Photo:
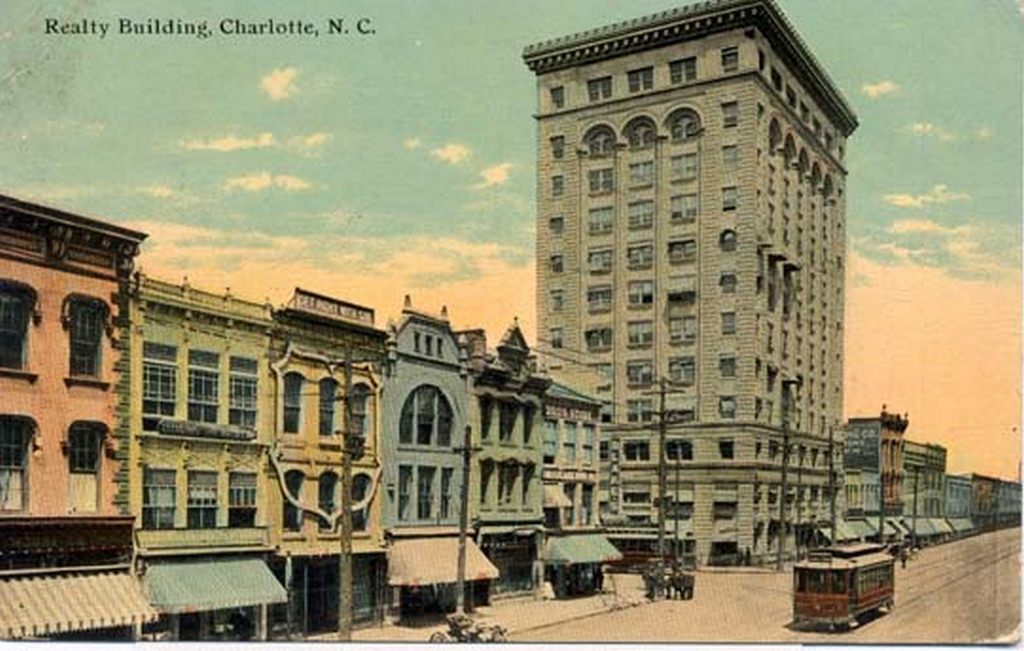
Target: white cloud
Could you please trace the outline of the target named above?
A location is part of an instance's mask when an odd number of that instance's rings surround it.
[[[310,183],[298,177],[290,175],[273,175],[267,171],[229,178],[223,186],[227,190],[261,191],[272,187],[276,187],[288,191],[295,191],[304,190],[312,187]]]
[[[949,142],[955,139],[956,135],[952,132],[936,125],[930,122],[915,122],[908,126],[910,132],[916,135],[928,137],[936,137],[941,142]]]
[[[317,132],[304,136],[298,137],[298,143],[303,148],[309,149],[319,147],[325,144],[330,137],[330,134],[323,132]]]
[[[863,93],[872,99],[895,92],[900,89],[900,86],[891,80],[885,80],[875,83],[866,83],[862,85],[861,89]]]
[[[154,185],[141,186],[137,189],[139,193],[155,198],[160,198],[162,199],[169,198],[175,195],[175,191],[168,185],[164,184],[152,184]]]
[[[415,137],[403,139],[402,146],[407,150],[414,150],[419,148],[422,144],[422,139]]]
[[[965,235],[969,234],[971,230],[970,226],[966,225],[951,227],[944,226],[928,219],[901,219],[894,222],[887,228],[888,232],[895,234],[938,234],[951,236],[954,235]]]
[[[299,72],[297,68],[290,67],[276,69],[265,75],[260,81],[259,87],[274,101],[286,99],[297,93],[297,88],[294,82],[295,78]]]
[[[468,159],[471,155],[471,150],[462,144],[450,143],[435,149],[430,152],[433,157],[444,162],[455,165],[459,164]]]
[[[183,140],[180,145],[187,150],[228,152],[230,151],[265,148],[277,146],[276,140],[273,134],[269,132],[263,132],[251,137],[240,138],[233,135],[206,140]]]
[[[503,162],[486,168],[480,171],[479,174],[483,181],[474,187],[480,189],[503,185],[508,180],[512,164],[508,162]]]
[[[989,140],[994,134],[993,130],[990,127],[984,126],[976,130],[975,133],[976,137],[981,140]]]
[[[927,193],[919,195],[901,194],[886,194],[883,198],[885,202],[896,207],[909,208],[920,208],[927,205],[940,204],[956,201],[969,201],[971,197],[966,193],[948,191],[948,186],[941,184],[935,184]]]

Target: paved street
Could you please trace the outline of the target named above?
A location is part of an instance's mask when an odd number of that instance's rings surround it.
[[[795,632],[787,628],[791,615],[790,573],[698,573],[694,601],[663,601],[512,635],[515,641],[637,641],[828,642],[845,644],[880,642],[929,643],[961,643],[1015,639],[1020,621],[1020,528],[1005,530],[923,550],[904,570],[896,567],[896,609],[845,634]]]

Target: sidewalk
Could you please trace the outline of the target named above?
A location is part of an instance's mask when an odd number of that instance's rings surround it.
[[[481,621],[501,624],[507,629],[514,640],[517,635],[558,624],[585,618],[647,602],[643,594],[642,580],[638,575],[606,575],[605,592],[599,595],[557,600],[512,599],[477,608],[473,618]],[[390,625],[354,631],[352,637],[353,641],[426,642],[433,632],[446,630],[446,624],[439,620],[436,625],[415,627],[396,625]],[[330,640],[331,636],[321,636],[310,640]]]

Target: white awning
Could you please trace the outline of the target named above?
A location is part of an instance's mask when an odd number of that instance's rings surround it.
[[[573,506],[572,502],[564,493],[560,486],[555,484],[544,484],[543,501],[544,508],[564,508]]]
[[[458,565],[458,537],[436,537],[394,541],[388,552],[388,584],[394,586],[412,586],[456,583],[457,579]],[[499,571],[481,551],[471,538],[466,537],[466,563],[465,580],[471,581],[499,578]]]

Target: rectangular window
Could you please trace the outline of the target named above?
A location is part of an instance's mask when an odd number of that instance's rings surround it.
[[[550,88],[549,93],[552,105],[556,109],[564,108],[565,102],[565,94],[563,86],[559,86]]]
[[[645,229],[653,227],[654,217],[654,201],[644,201],[632,202],[628,204],[628,210],[629,228],[634,229]]]
[[[431,518],[433,511],[434,496],[433,487],[435,472],[435,468],[427,466],[421,466],[417,468],[418,478],[418,489],[417,518],[420,520],[427,520]]]
[[[612,306],[612,297],[613,295],[611,286],[601,286],[599,287],[592,287],[588,289],[587,297],[588,303],[588,308],[591,313],[609,311]]]
[[[737,502],[721,502],[715,501],[713,504],[713,520],[732,520],[736,518],[737,510]]]
[[[691,304],[696,300],[696,277],[692,276],[674,276],[668,278],[667,299],[670,303]]]
[[[730,419],[735,418],[736,408],[735,397],[730,396],[719,397],[719,414],[721,418]]]
[[[590,193],[594,194],[614,191],[614,177],[612,168],[602,168],[588,171],[588,181]]]
[[[594,451],[596,436],[596,429],[594,425],[588,424],[583,424],[583,431],[584,435],[582,452],[584,464],[593,464],[594,460]]]
[[[565,507],[565,526],[576,526],[576,482],[567,482],[562,485],[563,494],[568,502],[568,506]]]
[[[721,459],[734,459],[734,441],[730,439],[719,441],[719,454]]]
[[[668,364],[669,377],[671,381],[686,386],[692,386],[695,382],[695,361],[693,357],[679,357],[675,358],[670,358]]]
[[[728,294],[735,293],[737,285],[736,275],[733,273],[721,273],[719,283],[721,291]]]
[[[650,442],[633,440],[623,442],[623,456],[625,461],[650,461]]]
[[[722,147],[722,162],[724,170],[735,170],[738,164],[738,146],[734,145],[727,145]]]
[[[737,127],[739,119],[739,112],[738,103],[734,101],[721,104],[723,128]]]
[[[627,380],[630,385],[635,386],[646,386],[651,384],[653,380],[653,363],[649,360],[634,360],[627,362]]]
[[[561,197],[564,193],[564,177],[560,175],[555,176],[551,177],[551,192],[553,197]]]
[[[596,352],[610,350],[612,343],[612,329],[609,327],[587,330],[585,335],[589,352]]]
[[[720,357],[719,362],[719,367],[720,373],[723,378],[732,378],[736,376],[736,358],[731,356],[729,357]]]
[[[543,441],[543,462],[549,464],[555,463],[557,454],[558,444],[558,421],[554,420],[546,420]]]
[[[189,359],[189,381],[188,420],[197,422],[216,423],[217,419],[219,403],[219,357],[217,353],[199,350],[190,350],[188,355]]]
[[[668,255],[670,263],[675,264],[695,262],[697,255],[697,244],[695,240],[689,240],[670,241],[668,244]]]
[[[720,53],[721,57],[721,66],[723,72],[733,72],[738,69],[739,57],[738,47],[734,46],[722,48]]]
[[[648,90],[653,88],[653,67],[643,68],[627,72],[627,79],[630,93],[635,93],[644,90]]]
[[[144,429],[153,430],[161,417],[174,417],[175,413],[177,384],[176,347],[152,342],[143,342],[143,401]]]
[[[451,516],[452,498],[452,488],[453,468],[443,468],[441,472],[440,485],[439,519],[447,519]]]
[[[778,70],[773,66],[770,71],[770,75],[771,81],[773,87],[777,92],[781,92],[783,89],[783,82],[782,77]]]
[[[411,466],[401,465],[399,469],[398,494],[398,519],[403,521],[410,520],[410,504],[412,484],[412,474],[413,470]]]
[[[590,102],[596,102],[605,99],[609,99],[612,95],[612,76],[608,76],[600,78],[594,79],[587,81],[588,95]]]
[[[654,285],[653,281],[634,281],[629,283],[628,288],[628,300],[630,306],[649,306],[653,304],[654,290]]]
[[[576,464],[577,430],[577,422],[567,421],[563,423],[564,434],[563,449],[563,461],[568,464]]]
[[[612,232],[614,223],[614,208],[610,207],[591,208],[588,214],[588,227],[590,235],[602,235]]]
[[[143,502],[142,529],[170,529],[175,527],[176,493],[176,471],[172,469],[163,469],[143,468]]]
[[[550,271],[553,273],[562,273],[564,269],[564,257],[561,255],[551,255],[549,262]]]
[[[633,186],[643,186],[653,184],[654,180],[654,165],[653,161],[642,161],[629,164],[629,170],[630,184]]]
[[[549,339],[551,348],[556,349],[560,349],[564,347],[564,330],[560,327],[554,327],[549,329]]]
[[[506,442],[511,441],[514,433],[519,410],[516,404],[508,402],[499,402],[499,439]]]
[[[552,159],[562,159],[564,156],[565,144],[565,140],[564,136],[555,136],[550,139]]]
[[[666,456],[668,460],[676,461],[693,460],[693,447],[691,441],[671,439],[666,442]]]
[[[105,304],[95,299],[71,299],[69,306],[70,370],[71,376],[99,377],[101,373],[102,343],[108,311]]]
[[[735,316],[735,312],[723,312],[721,315],[721,320],[722,326],[721,331],[723,335],[735,334],[736,330]]]
[[[651,422],[653,418],[653,401],[649,399],[636,399],[627,401],[627,420],[631,423],[642,423]]]
[[[654,249],[652,244],[642,244],[628,247],[627,252],[627,260],[629,268],[634,270],[639,269],[646,269],[652,267],[654,260]]]
[[[216,528],[218,506],[217,487],[218,473],[211,471],[188,471],[187,513],[188,529],[201,529]]]
[[[564,215],[554,215],[549,220],[549,230],[552,235],[559,235],[564,232],[565,222]]]
[[[669,320],[669,328],[670,342],[677,343],[691,342],[696,339],[697,333],[697,324],[696,317],[692,316],[684,317],[671,317]]]
[[[628,340],[628,345],[632,347],[648,347],[652,345],[653,341],[653,323],[650,321],[636,321],[627,324]]]
[[[698,205],[699,207],[698,195],[694,194],[689,194],[685,195],[677,195],[670,198],[671,218],[673,223],[693,223],[696,219],[698,215]]]
[[[735,211],[737,208],[737,188],[734,186],[730,186],[722,189],[722,211]]]
[[[234,528],[245,528],[254,527],[256,522],[257,502],[257,477],[256,473],[232,472],[229,476],[228,526]]]
[[[696,153],[688,153],[674,156],[670,160],[672,174],[673,178],[677,178],[683,180],[692,180],[697,178],[699,169],[699,159]]]
[[[251,359],[231,356],[229,362],[230,373],[229,378],[229,424],[236,426],[252,429],[256,429],[257,415],[258,365],[256,359]]]
[[[552,312],[559,312],[564,309],[565,301],[565,294],[563,289],[552,289],[549,294],[550,302],[550,308]]]
[[[613,252],[610,250],[589,251],[588,258],[588,266],[590,273],[606,273],[610,272],[612,268]]]
[[[669,67],[671,85],[693,82],[697,79],[697,62],[696,57],[688,57],[686,58],[670,62]]]

